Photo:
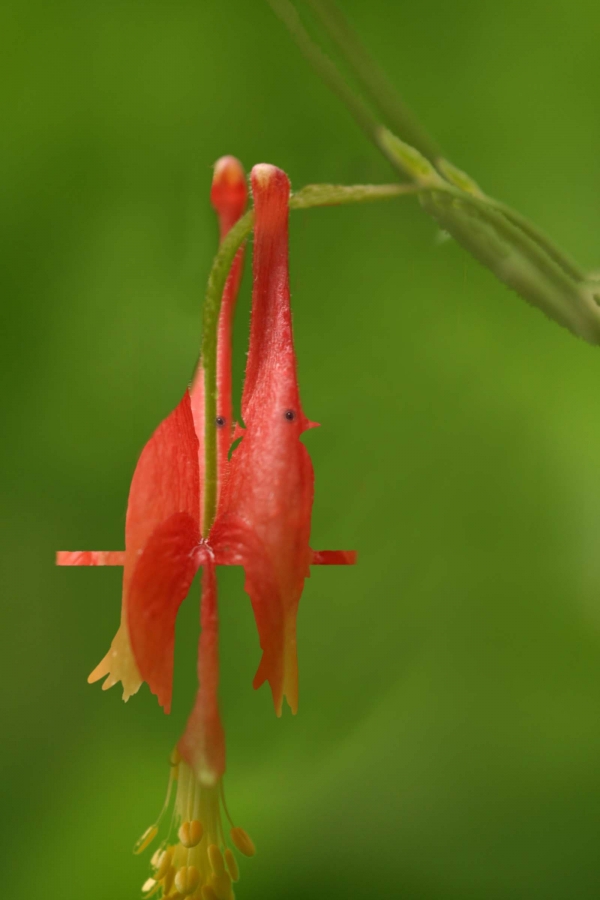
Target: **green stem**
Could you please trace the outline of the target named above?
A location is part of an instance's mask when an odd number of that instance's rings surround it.
[[[231,229],[221,243],[212,265],[207,286],[203,311],[203,330],[201,360],[204,372],[205,408],[205,466],[203,490],[204,505],[202,519],[202,537],[207,538],[215,518],[217,498],[217,444],[215,423],[217,412],[217,375],[216,371],[218,322],[223,292],[229,271],[238,250],[251,233],[254,225],[254,210],[249,210]],[[412,185],[393,184],[389,185],[361,185],[349,186],[327,185],[309,185],[290,196],[289,209],[305,209],[314,207],[373,201],[418,193],[422,188]]]
[[[361,42],[340,11],[332,0],[308,0],[309,4],[318,18],[352,74],[366,95],[382,114],[383,119],[400,138],[414,147],[431,162],[435,163],[441,156],[440,149],[399,95],[377,63],[372,59]]]
[[[387,157],[398,169],[421,187],[420,203],[429,214],[481,263],[492,271],[498,279],[574,334],[592,344],[600,345],[600,309],[596,298],[597,290],[587,278],[582,278],[566,256],[522,216],[486,197],[468,177],[442,159],[440,168],[451,181],[444,179],[428,160],[412,147],[382,127],[378,136],[378,143]]]
[[[352,90],[345,81],[336,67],[312,39],[302,24],[296,10],[290,0],[268,0],[271,7],[278,17],[282,20],[301,51],[311,65],[329,87],[341,100],[348,109],[357,123],[363,130],[369,139],[374,140],[380,124],[368,107]]]
[[[201,360],[204,370],[205,416],[204,438],[205,442],[205,473],[203,489],[202,537],[207,538],[216,512],[217,492],[217,444],[216,429],[217,405],[217,388],[216,369],[218,325],[222,296],[226,280],[237,251],[252,231],[254,220],[254,211],[250,210],[234,225],[222,241],[210,271],[203,310],[203,332]]]
[[[322,206],[339,205],[364,202],[370,202],[383,199],[391,199],[402,195],[417,194],[421,189],[418,185],[404,184],[366,185],[343,186],[338,185],[318,184],[306,186],[290,196],[289,208],[294,210]]]
[[[310,6],[319,19],[356,80],[399,138],[416,149],[447,177],[448,169],[455,169],[442,158],[441,150],[409,109],[377,63],[369,55],[362,43],[333,0],[307,0]],[[546,234],[524,216],[504,203],[479,192],[481,197],[536,243],[572,278],[578,281],[586,280],[586,273],[570,256],[556,246]]]
[[[413,130],[412,143],[407,143],[381,126],[373,128],[371,116],[367,134],[402,175],[408,175],[420,188],[422,207],[482,264],[492,271],[500,280],[574,334],[593,344],[600,344],[600,290],[598,284],[536,226],[510,207],[485,195],[469,177],[442,158],[423,137],[402,103],[385,83],[330,0],[309,0],[354,75],[389,118],[395,120],[398,132],[406,134]],[[282,16],[296,40],[300,43],[297,31],[301,29],[302,48],[305,55],[321,73],[328,85],[334,89],[354,114],[355,98],[348,101],[345,93],[336,89],[336,83],[341,77],[331,62],[325,71],[313,61],[322,53],[298,21],[291,22],[292,11],[297,16],[289,0],[268,0],[275,9],[286,4],[287,18]]]

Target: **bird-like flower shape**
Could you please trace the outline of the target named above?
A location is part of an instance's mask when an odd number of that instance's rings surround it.
[[[262,653],[253,686],[269,682],[277,715],[281,715],[284,697],[295,714],[298,704],[296,622],[299,600],[312,563],[353,563],[355,555],[338,551],[314,553],[309,545],[314,479],[312,463],[300,435],[315,424],[305,417],[300,401],[291,320],[288,263],[288,209],[291,185],[284,171],[263,163],[252,170],[251,184],[255,216],[250,342],[242,403],[243,428],[233,424],[231,393],[232,322],[243,262],[243,247],[236,254],[222,297],[217,344],[217,420],[206,423],[204,368],[200,360],[193,381],[172,413],[162,422],[143,449],[132,480],[126,518],[125,553],[61,553],[59,564],[124,564],[121,624],[108,652],[89,677],[90,682],[104,677],[105,690],[121,680],[125,700],[145,681],[167,713],[171,705],[176,615],[198,569],[202,568],[201,631],[198,654],[198,688],[194,706],[171,760],[171,775],[163,813],[138,842],[136,853],[146,849],[159,833],[163,814],[173,807],[171,826],[152,858],[153,873],[144,886],[145,895],[172,900],[230,900],[239,869],[230,844],[244,855],[252,856],[255,848],[248,834],[231,821],[224,798],[225,740],[217,698],[219,674],[216,565],[243,565],[246,590],[252,602]],[[225,157],[216,164],[211,199],[218,214],[222,239],[244,212],[248,194],[243,169],[233,157]],[[217,513],[209,532],[202,535],[206,427],[217,429]],[[231,451],[233,441],[240,436],[242,441]],[[224,816],[229,820],[228,835],[223,825]]]

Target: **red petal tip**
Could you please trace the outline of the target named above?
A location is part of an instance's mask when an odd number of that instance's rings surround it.
[[[263,234],[272,233],[277,233],[278,239],[288,241],[285,232],[288,213],[288,204],[290,189],[290,181],[284,171],[270,164],[258,164],[253,167],[251,174],[251,184],[257,219],[260,219],[260,224]],[[255,248],[256,242],[257,230],[255,234]]]
[[[268,186],[286,186],[289,190],[289,180],[285,172],[272,164],[262,163],[254,166],[251,172],[251,179],[253,190],[260,189],[264,189]]]
[[[247,188],[244,168],[237,158],[229,155],[220,158],[215,164],[210,198],[213,206],[220,215],[228,209],[234,208],[231,212],[237,211],[237,218],[241,215],[247,200]]]

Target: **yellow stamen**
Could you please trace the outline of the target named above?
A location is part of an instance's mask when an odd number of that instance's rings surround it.
[[[205,885],[202,889],[202,896],[203,900],[219,900],[213,888],[209,885]]]
[[[158,832],[158,828],[156,825],[152,825],[145,831],[135,844],[133,851],[135,855],[142,853],[150,844],[154,839]]]
[[[232,888],[232,880],[228,873],[222,873],[224,874],[217,877],[213,877],[211,884],[219,900],[229,900]]]
[[[201,775],[175,753],[171,758],[171,770],[166,800],[159,820],[142,837],[135,848],[140,852],[155,836],[162,817],[170,810],[172,815],[170,834],[175,836],[163,841],[152,855],[152,877],[144,886],[144,900],[155,894],[163,900],[233,900],[232,882],[239,879],[239,869],[234,854],[225,841],[222,817],[226,815],[231,825],[231,843],[246,856],[252,856],[255,851],[254,844],[244,829],[234,826],[226,807],[222,781],[210,786],[204,784]]]
[[[233,881],[236,882],[239,880],[239,868],[237,862],[233,853],[231,849],[227,848],[224,854],[226,866]]]
[[[251,857],[256,853],[255,845],[245,830],[239,827],[235,827],[231,829],[230,834],[232,841],[237,849],[245,856]]]
[[[171,846],[161,853],[157,861],[157,869],[154,876],[156,880],[162,880],[167,874],[171,865],[173,854],[173,848]]]
[[[163,891],[165,896],[168,895],[174,882],[175,878],[176,871],[174,867],[170,866],[164,878],[163,883]]]
[[[185,848],[190,849],[199,844],[202,838],[204,831],[202,823],[199,820],[185,821],[180,827],[178,833],[179,840]]]
[[[212,870],[216,876],[221,876],[225,874],[225,866],[222,852],[221,851],[218,846],[213,844],[208,847],[208,855]]]
[[[179,869],[175,877],[175,887],[182,895],[186,896],[193,893],[200,883],[200,874],[196,866],[192,865],[190,866],[184,866]]]

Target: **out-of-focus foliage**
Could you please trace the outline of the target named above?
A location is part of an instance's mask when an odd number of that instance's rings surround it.
[[[301,692],[299,716],[275,720],[267,692],[250,689],[259,649],[240,571],[221,574],[223,702],[229,745],[227,791],[233,814],[251,831],[260,853],[244,866],[240,900],[401,897],[411,900],[595,900],[599,895],[600,783],[600,354],[526,307],[452,243],[441,243],[412,198],[379,205],[293,212],[291,231],[294,317],[304,411],[324,426],[307,434],[317,478],[313,546],[359,549],[356,569],[317,568],[306,586],[299,617]],[[136,897],[147,862],[131,856],[131,845],[158,812],[167,778],[167,759],[193,699],[198,585],[180,612],[174,712],[166,719],[145,689],[125,707],[116,689],[105,695],[84,681],[116,630],[120,601],[119,570],[53,568],[54,550],[122,548],[125,499],[138,452],[153,429],[176,403],[196,361],[202,295],[217,237],[208,197],[212,162],[224,153],[283,166],[297,188],[308,182],[388,182],[394,174],[306,65],[265,3],[189,0],[105,3],[7,1],[0,12],[2,91],[1,341],[3,630],[2,740],[4,887],[8,897]],[[600,125],[597,70],[598,4],[563,0],[410,4],[348,0],[341,4],[369,47],[452,159],[488,190],[529,215],[592,270],[600,263]],[[246,345],[250,278],[246,277],[236,330],[236,380],[240,391]]]

